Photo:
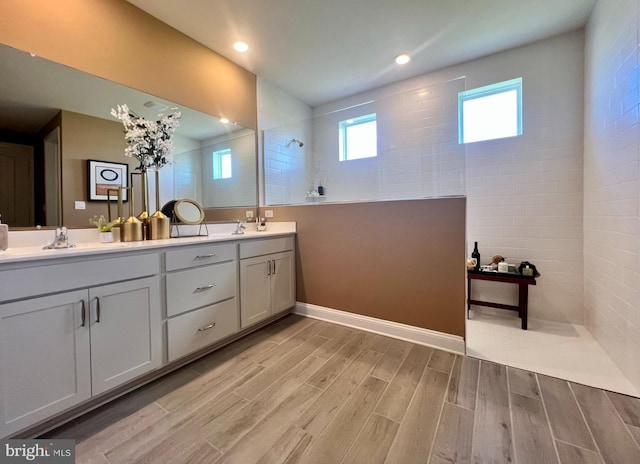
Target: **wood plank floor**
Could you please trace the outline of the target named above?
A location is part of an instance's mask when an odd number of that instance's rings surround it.
[[[76,462],[107,464],[144,463],[198,464],[305,463],[311,464],[374,463],[404,464],[487,463],[623,464],[640,463],[640,400],[516,369],[323,322],[291,315],[255,333],[45,435],[49,438],[77,439]]]

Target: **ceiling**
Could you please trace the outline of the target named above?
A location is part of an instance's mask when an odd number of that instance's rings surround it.
[[[315,106],[366,90],[580,28],[584,26],[597,0],[251,0],[127,0],[132,4],[238,64],[273,83],[310,105]],[[411,52],[413,60],[401,68],[394,63],[394,56],[401,52]],[[235,40],[245,40],[251,48],[246,54],[240,54],[231,47]]]

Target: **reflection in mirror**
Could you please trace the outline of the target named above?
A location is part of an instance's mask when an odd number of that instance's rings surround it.
[[[140,92],[0,44],[0,73],[2,80],[0,87],[0,213],[10,226],[58,225],[85,226],[87,219],[95,214],[106,214],[106,204],[99,202],[87,202],[86,181],[86,159],[93,159],[129,163],[132,171],[138,166],[135,160],[124,157],[125,142],[121,123],[110,115],[110,109],[125,103],[140,116],[154,120],[160,112],[178,106],[182,113],[182,120],[174,136],[174,162],[160,170],[161,205],[174,198],[192,198],[209,208],[236,207],[256,207],[257,159],[255,149],[255,132],[233,123],[223,124],[218,118],[192,110],[155,96]],[[230,150],[231,177],[213,178],[212,151]],[[76,209],[77,201],[86,202],[85,210]],[[150,198],[154,198],[155,185],[150,183]],[[6,179],[7,173],[16,171],[17,175]]]
[[[174,192],[176,198],[192,198],[203,204],[205,208],[228,207],[241,207],[253,205],[256,201],[255,140],[254,130],[242,129],[234,132],[202,141],[199,146],[189,149],[185,149],[174,155],[173,171],[174,179]]]

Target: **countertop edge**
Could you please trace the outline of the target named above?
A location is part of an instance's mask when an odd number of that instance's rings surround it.
[[[265,232],[249,231],[239,235],[233,235],[229,233],[218,233],[205,236],[182,237],[158,240],[148,240],[133,242],[124,242],[102,243],[97,242],[79,243],[75,248],[44,250],[41,246],[36,247],[10,248],[4,251],[0,251],[0,268],[6,264],[12,264],[61,259],[65,258],[99,256],[123,253],[133,251],[137,252],[149,250],[149,251],[180,246],[199,244],[231,242],[282,236],[294,235],[298,232],[295,230],[263,231]]]

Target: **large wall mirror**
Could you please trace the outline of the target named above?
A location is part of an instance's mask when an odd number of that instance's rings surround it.
[[[215,210],[231,208],[257,208],[257,164],[255,132],[232,122],[224,123],[217,118],[165,100],[29,54],[0,44],[0,211],[3,221],[17,227],[52,226],[60,225],[84,227],[94,214],[106,214],[106,202],[87,202],[86,181],[86,160],[91,159],[127,163],[135,170],[137,162],[124,156],[125,143],[122,124],[109,113],[117,104],[126,104],[140,116],[155,119],[160,112],[177,106],[182,111],[182,119],[173,139],[175,148],[172,163],[161,170],[160,179],[161,203],[183,198],[193,199],[207,209],[207,219],[216,220]],[[150,198],[155,198],[152,185]],[[158,78],[163,79],[159,69]]]

